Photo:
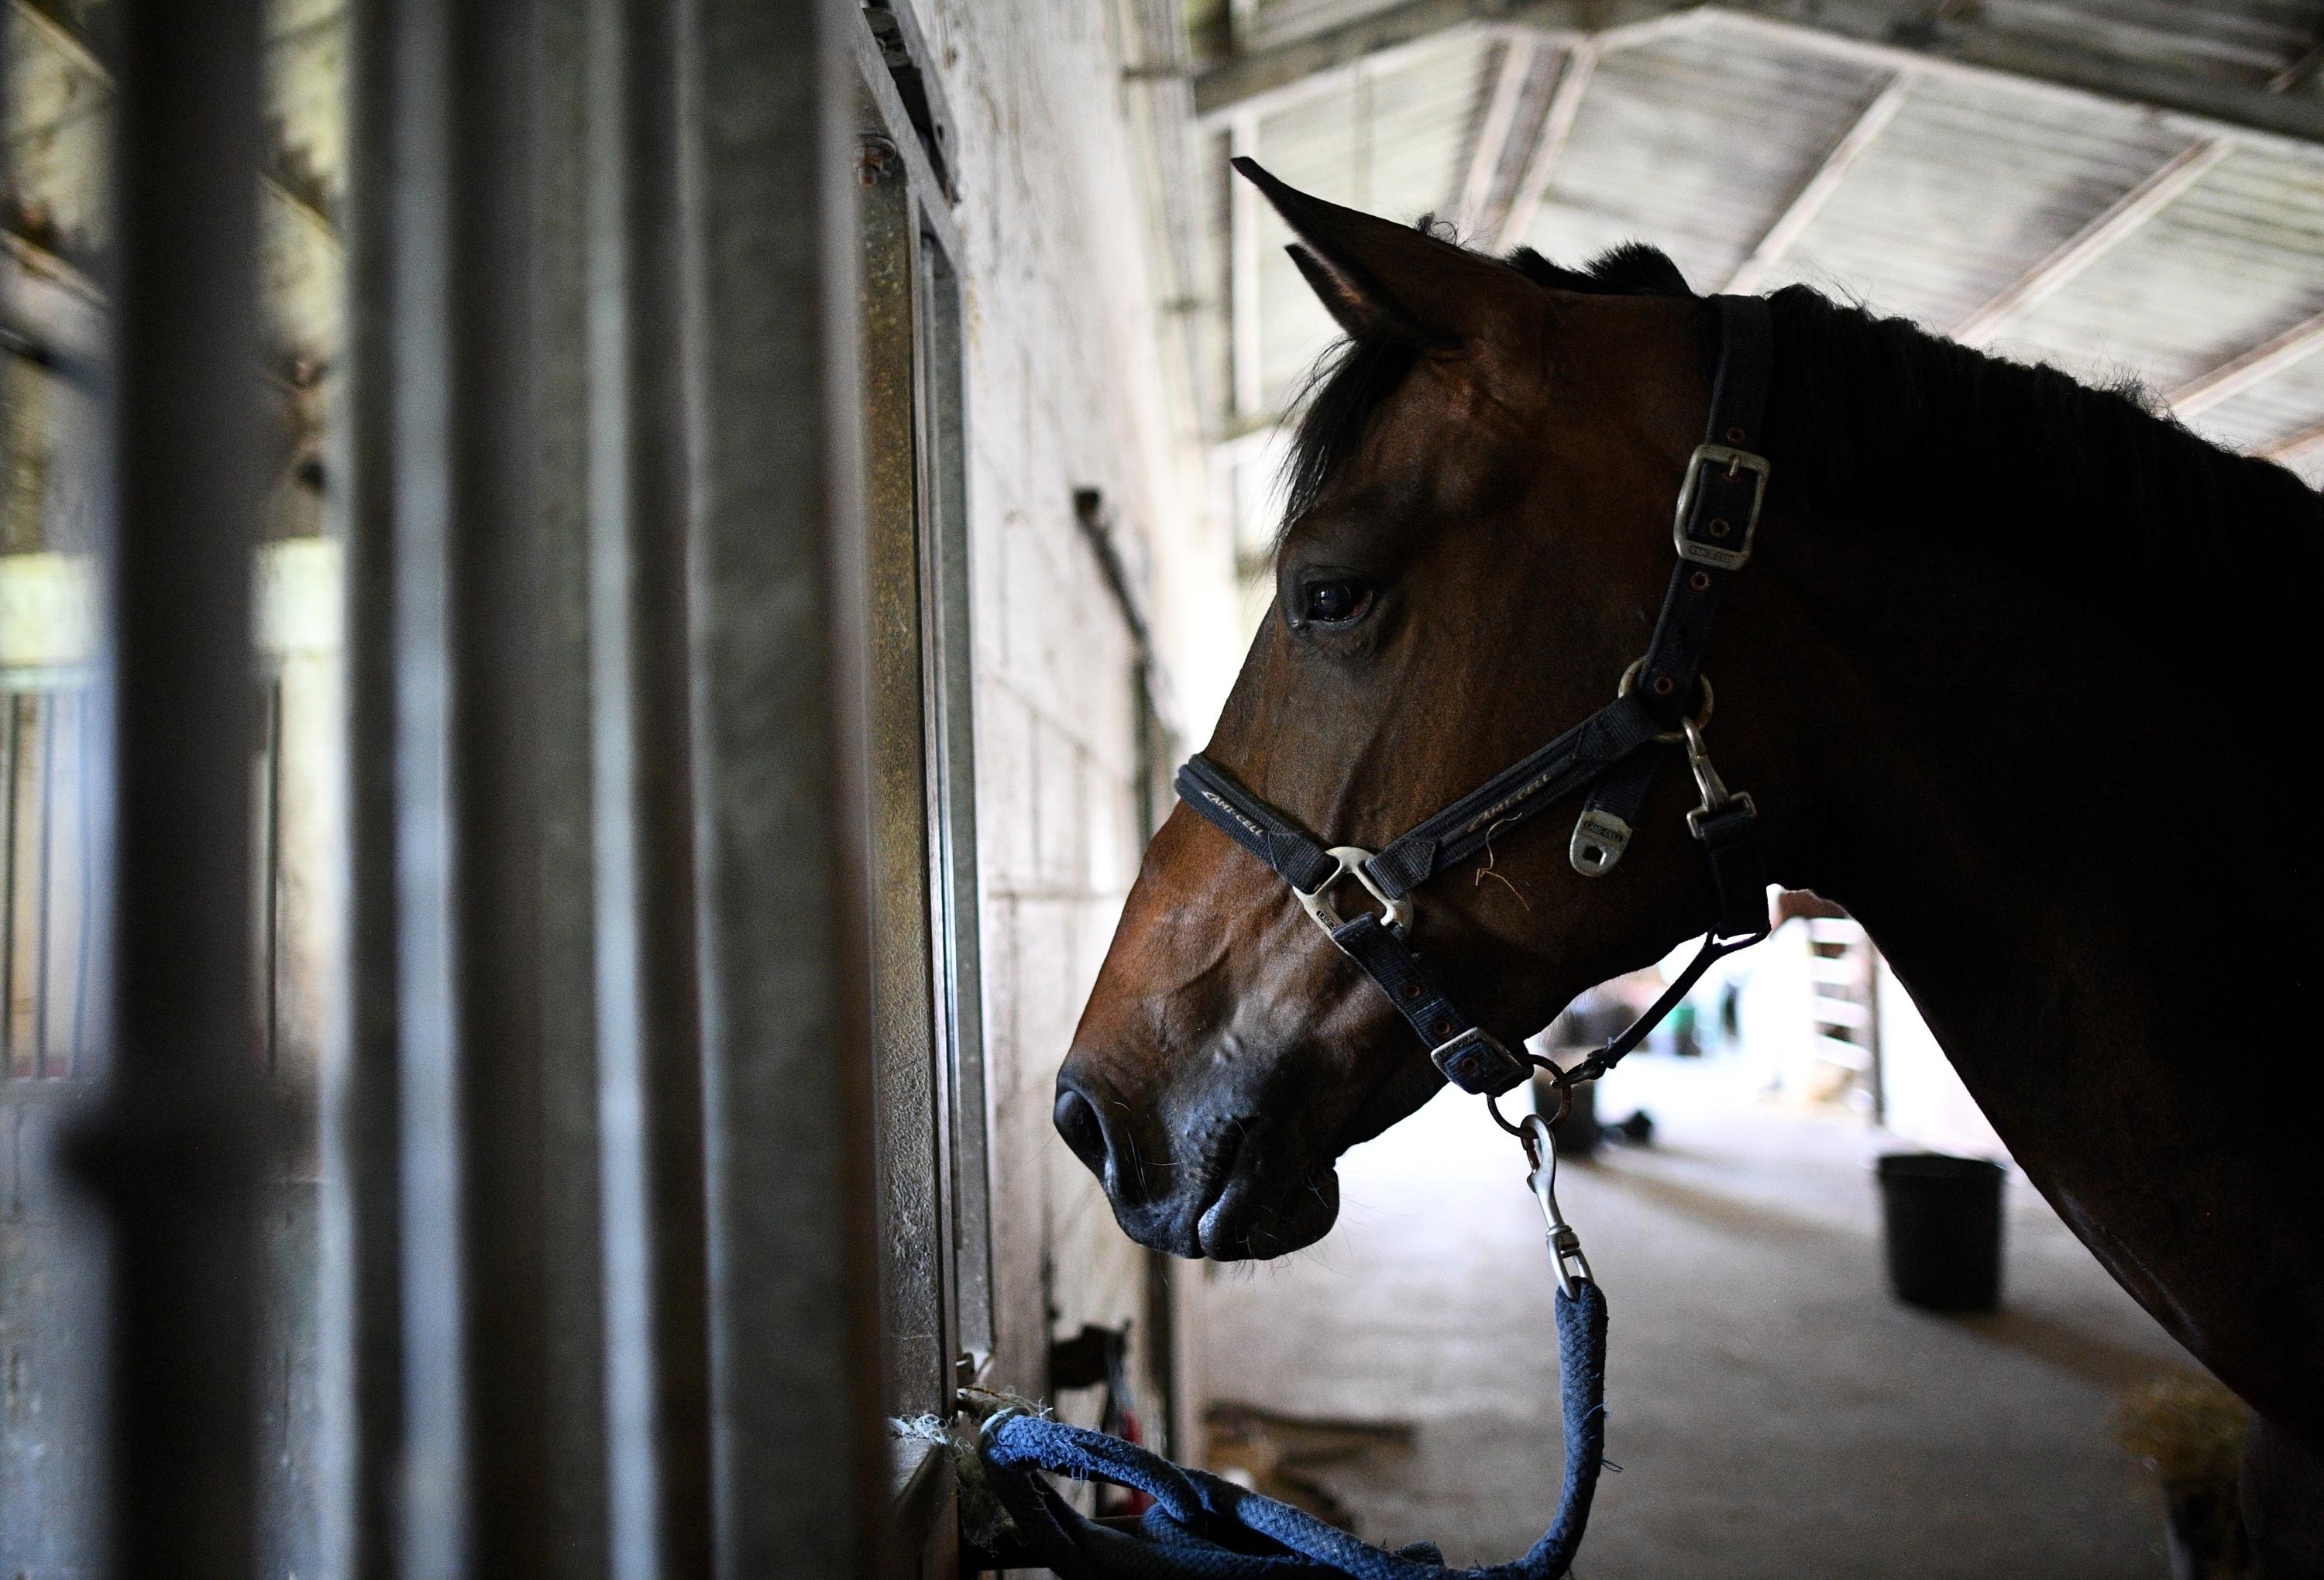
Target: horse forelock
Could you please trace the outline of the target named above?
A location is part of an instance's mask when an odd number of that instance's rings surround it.
[[[1403,384],[1420,357],[1420,346],[1391,331],[1343,338],[1321,354],[1291,403],[1297,418],[1281,479],[1284,531],[1315,507],[1333,476],[1356,455],[1379,414]],[[1537,284],[1552,289],[1597,295],[1692,295],[1678,268],[1661,250],[1634,241],[1604,252],[1580,271],[1554,264],[1530,247],[1518,249],[1501,261]],[[1452,241],[1446,226],[1431,216],[1423,216],[1416,228],[1441,240]]]

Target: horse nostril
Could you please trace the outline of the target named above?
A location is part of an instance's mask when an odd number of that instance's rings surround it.
[[[1102,1180],[1105,1175],[1109,1149],[1105,1128],[1096,1108],[1087,1098],[1069,1089],[1060,1089],[1052,1116],[1057,1131],[1080,1160]]]

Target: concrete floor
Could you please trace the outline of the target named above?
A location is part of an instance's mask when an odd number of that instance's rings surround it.
[[[1609,1456],[1624,1469],[1605,1476],[1576,1575],[1586,1580],[1995,1576],[2114,1580],[2167,1575],[2156,1498],[2109,1431],[2113,1402],[2126,1386],[2192,1364],[2103,1272],[2022,1178],[2008,1182],[2004,1312],[1988,1318],[1942,1318],[1900,1306],[1884,1284],[1871,1157],[1896,1144],[1854,1119],[1778,1111],[1753,1098],[1731,1063],[1642,1058],[1618,1074],[1602,1109],[1610,1118],[1644,1105],[1662,1127],[1652,1151],[1609,1149],[1594,1165],[1569,1166],[1559,1192],[1610,1301]],[[1301,1415],[1404,1419],[1418,1427],[1410,1448],[1383,1450],[1322,1474],[1370,1539],[1439,1539],[1454,1562],[1499,1562],[1526,1548],[1549,1517],[1561,1460],[1549,1272],[1521,1155],[1473,1100],[1448,1091],[1404,1125],[1343,1160],[1342,1223],[1321,1245],[1277,1263],[1214,1269],[1201,1295],[1206,1393]]]

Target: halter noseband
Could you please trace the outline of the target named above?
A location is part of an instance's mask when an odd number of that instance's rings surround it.
[[[1726,585],[1748,562],[1770,466],[1757,450],[1773,353],[1767,304],[1757,297],[1715,296],[1721,343],[1703,443],[1692,452],[1679,492],[1674,535],[1678,557],[1646,654],[1630,666],[1613,702],[1375,853],[1350,846],[1329,847],[1198,753],[1176,776],[1179,796],[1288,882],[1306,913],[1374,980],[1430,1049],[1433,1061],[1452,1084],[1491,1099],[1524,1082],[1538,1064],[1563,1088],[1602,1075],[1635,1048],[1719,959],[1768,935],[1766,877],[1751,797],[1726,790],[1702,744],[1713,694],[1700,665]],[[1588,795],[1569,847],[1570,863],[1584,877],[1602,877],[1621,860],[1663,756],[1652,745],[1683,744],[1700,795],[1687,825],[1703,849],[1716,906],[1713,923],[1693,959],[1646,1011],[1609,1043],[1569,1070],[1512,1051],[1461,1010],[1411,945],[1413,889],[1483,850],[1494,834],[1586,787]],[[1343,921],[1330,896],[1350,877],[1382,907]],[[1701,711],[1690,718],[1683,710],[1700,694]]]

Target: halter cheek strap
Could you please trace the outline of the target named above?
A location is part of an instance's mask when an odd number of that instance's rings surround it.
[[[1703,443],[1692,453],[1681,482],[1673,535],[1678,556],[1646,653],[1632,667],[1611,703],[1378,851],[1329,846],[1198,753],[1177,773],[1180,798],[1287,881],[1310,915],[1402,1013],[1448,1080],[1489,1098],[1520,1085],[1540,1063],[1563,1086],[1601,1075],[1639,1043],[1720,958],[1766,937],[1766,872],[1750,796],[1726,790],[1702,740],[1714,697],[1701,664],[1726,586],[1748,563],[1770,468],[1758,446],[1773,351],[1767,305],[1756,297],[1714,296],[1720,346]],[[1568,1072],[1514,1052],[1468,1016],[1412,945],[1413,889],[1477,855],[1498,832],[1586,789],[1586,801],[1568,849],[1572,866],[1586,877],[1611,872],[1626,850],[1664,755],[1650,747],[1683,744],[1700,797],[1687,822],[1705,857],[1714,917],[1695,957],[1642,1017]],[[1351,877],[1381,907],[1342,920],[1333,896]]]

